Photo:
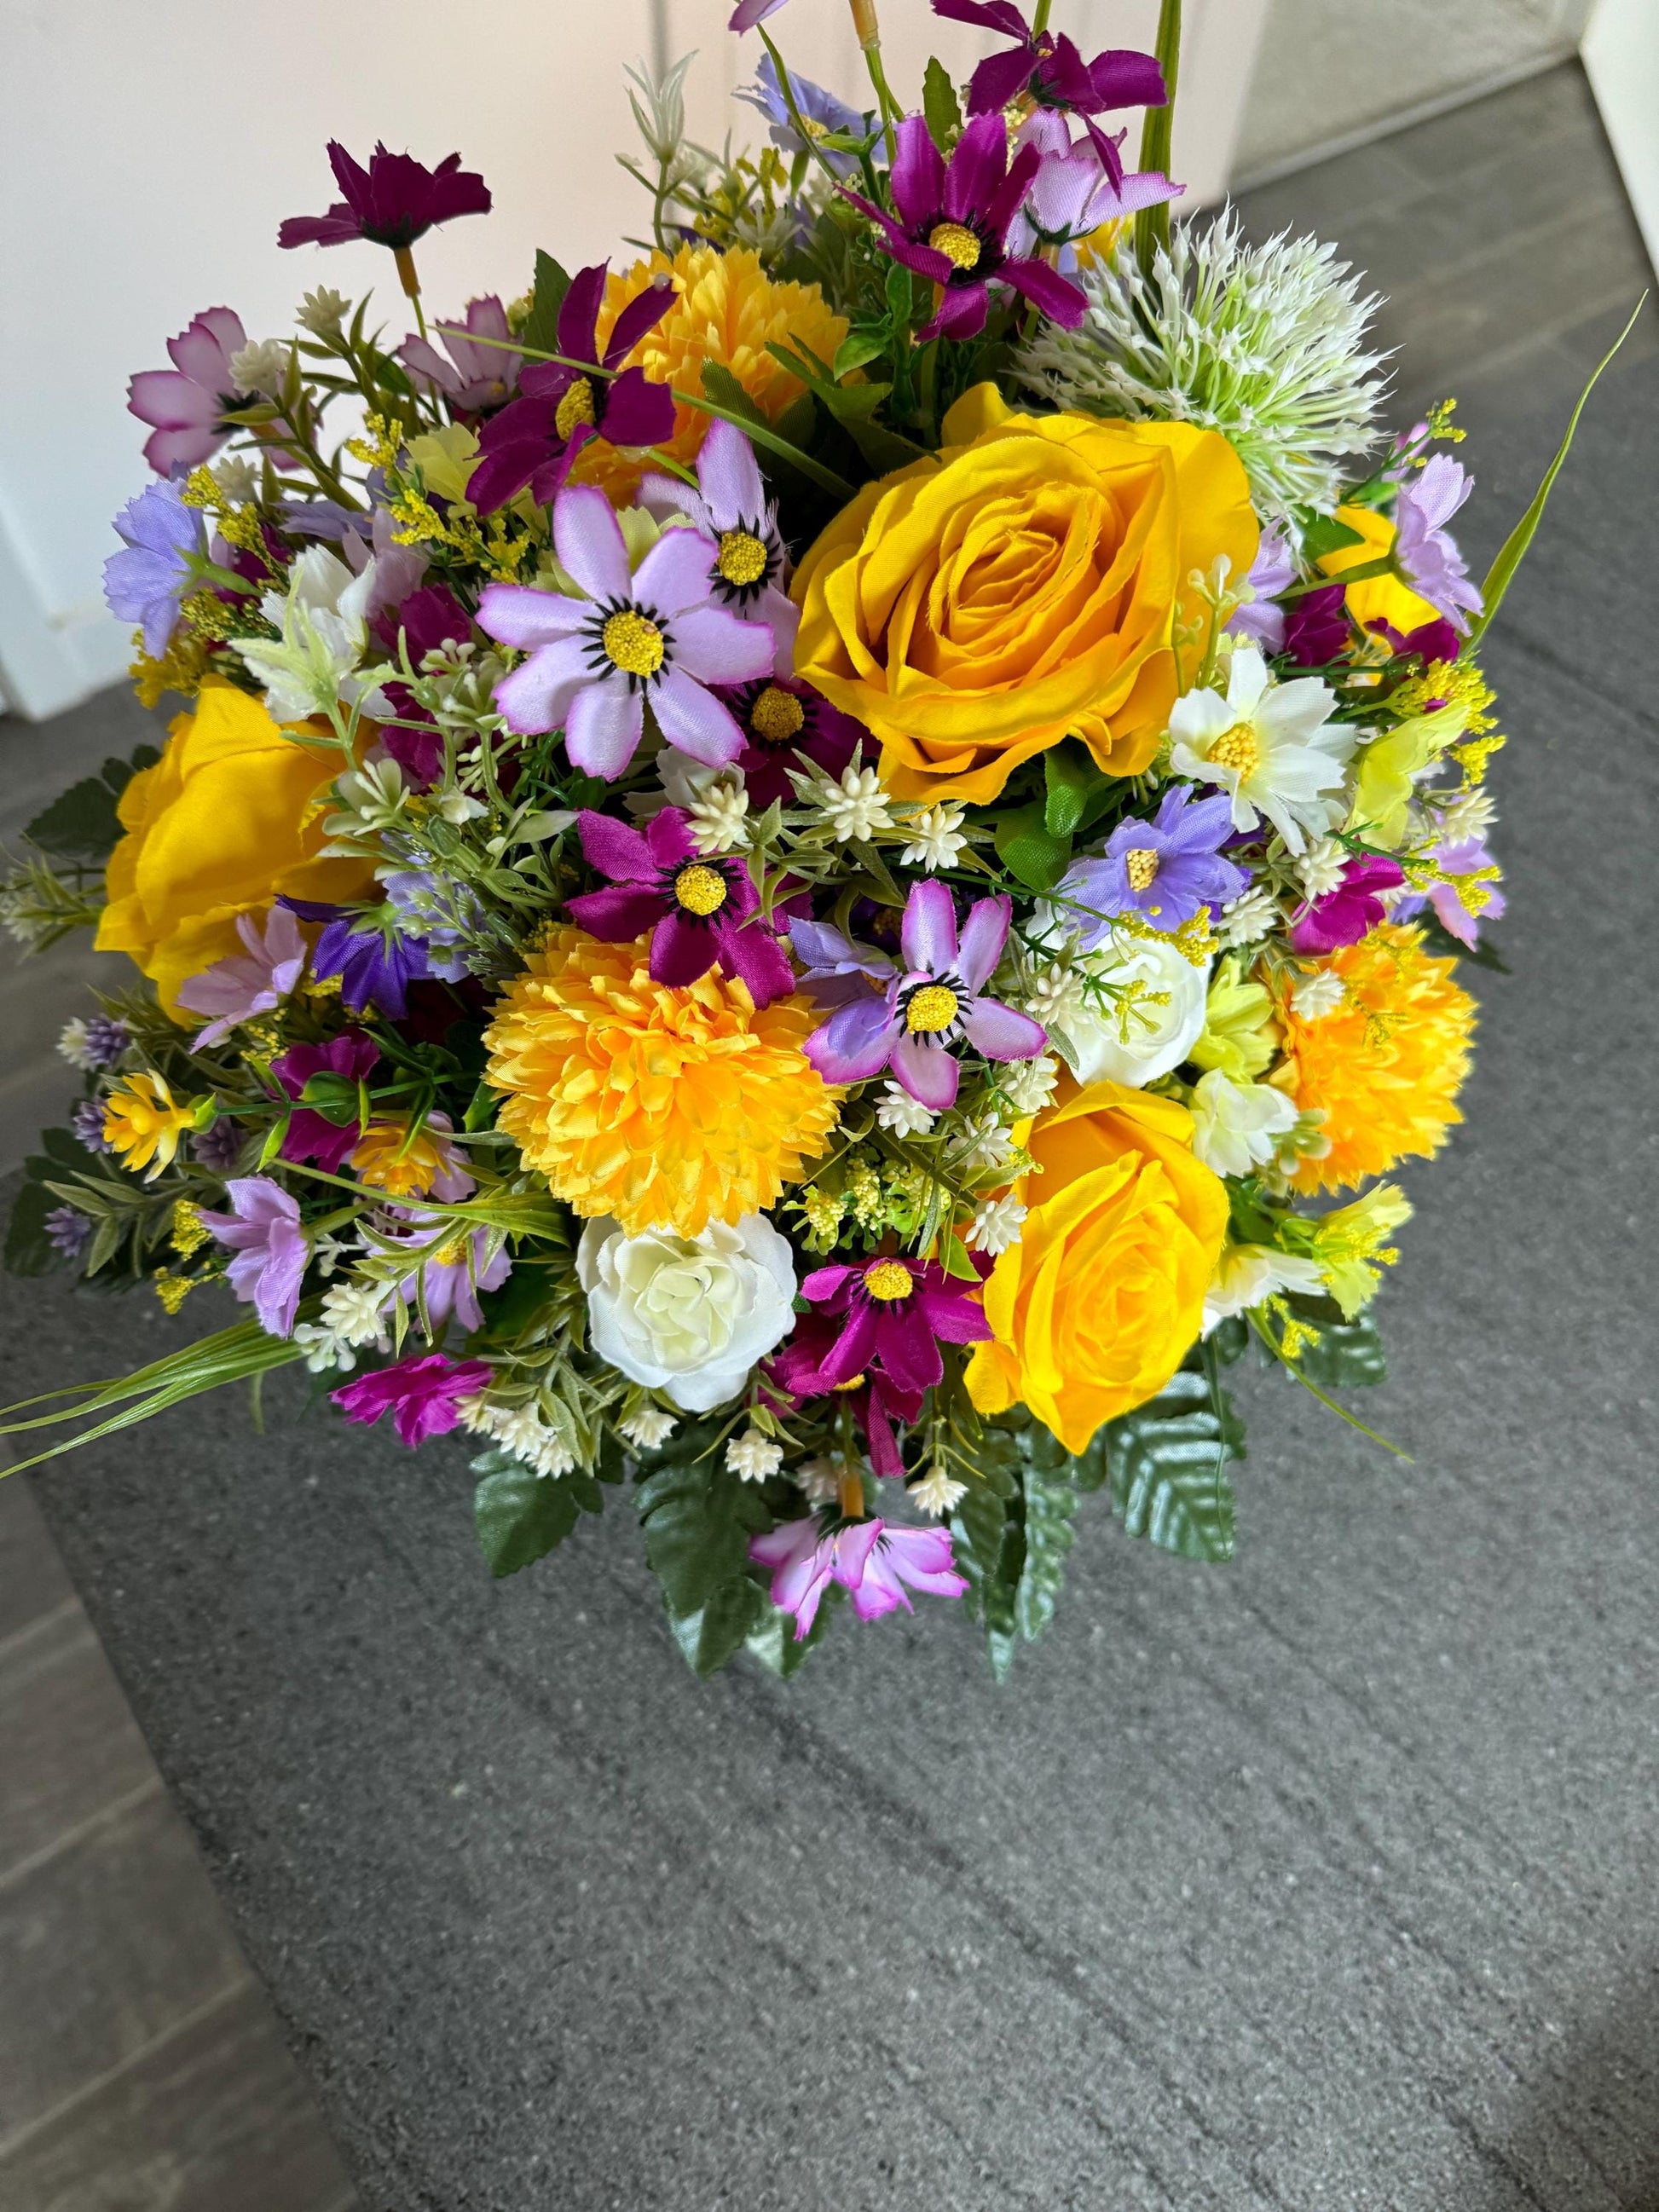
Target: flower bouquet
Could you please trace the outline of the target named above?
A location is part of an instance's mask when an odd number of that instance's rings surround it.
[[[850,100],[793,74],[768,25],[781,0],[742,0],[731,27],[758,33],[759,151],[716,154],[686,141],[679,66],[633,80],[647,237],[610,268],[538,258],[526,295],[427,321],[415,254],[427,229],[489,210],[485,182],[459,163],[328,149],[341,200],[281,226],[280,247],[389,251],[392,307],[312,290],[293,338],[252,340],[230,308],[207,308],[130,387],[155,479],[117,519],[108,601],[136,625],[139,696],[184,700],[166,740],[65,793],[33,825],[3,896],[13,932],[37,947],[87,925],[141,977],[63,1034],[85,1096],[29,1165],[9,1235],[9,1266],[184,1300],[222,1282],[249,1314],[136,1374],[17,1408],[11,1434],[69,1419],[100,1437],[215,1385],[301,1363],[348,1421],[473,1443],[477,1534],[497,1574],[543,1557],[626,1486],[681,1649],[705,1673],[746,1647],[791,1672],[843,1601],[870,1620],[928,1593],[974,1612],[999,1672],[1051,1616],[1080,1496],[1103,1490],[1127,1532],[1200,1560],[1231,1555],[1241,1431],[1223,1376],[1250,1349],[1331,1404],[1383,1371],[1371,1300],[1409,1206],[1389,1171],[1438,1151],[1456,1121],[1475,1011],[1454,969],[1502,908],[1486,767],[1501,742],[1475,652],[1544,500],[1477,590],[1448,528],[1468,493],[1447,406],[1389,441],[1359,285],[1328,248],[1285,237],[1251,246],[1228,215],[1170,229],[1169,154],[1180,8],[1166,0],[1158,53],[1095,56],[1006,0],[934,0],[935,13],[1006,42],[963,86],[935,59],[912,109],[889,87],[872,0],[852,0],[870,88]],[[1146,110],[1139,168],[1112,119]]]

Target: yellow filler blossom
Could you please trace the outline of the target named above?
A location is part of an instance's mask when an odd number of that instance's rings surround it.
[[[1335,951],[1325,964],[1346,986],[1341,1004],[1314,1020],[1298,1017],[1292,1004],[1281,1009],[1285,1062],[1271,1079],[1304,1113],[1319,1112],[1328,1152],[1303,1160],[1291,1180],[1304,1192],[1351,1187],[1411,1156],[1431,1157],[1443,1146],[1449,1127],[1462,1119],[1455,1101],[1468,1068],[1476,1011],[1473,999],[1451,980],[1455,961],[1428,955],[1417,929],[1384,924],[1357,944]]]
[[[1379,1268],[1396,1263],[1399,1253],[1389,1241],[1395,1231],[1411,1218],[1413,1207],[1397,1185],[1384,1182],[1376,1185],[1360,1199],[1322,1216],[1311,1226],[1312,1255],[1324,1273],[1326,1285],[1350,1322],[1372,1301],[1380,1280]]]
[[[691,1237],[714,1221],[729,1224],[771,1204],[823,1150],[838,1117],[837,1101],[800,1050],[817,1018],[805,1000],[792,996],[757,1010],[744,983],[714,969],[689,987],[655,984],[648,973],[649,939],[610,945],[565,927],[555,930],[500,1000],[484,1041],[490,1055],[485,1079],[504,1096],[498,1121],[560,1198],[585,1217],[613,1216],[629,1236],[662,1226]]]
[[[181,1138],[192,1127],[196,1111],[195,1102],[176,1103],[165,1079],[147,1069],[128,1074],[106,1100],[103,1138],[131,1171],[149,1167],[146,1181],[152,1181],[174,1160]]]

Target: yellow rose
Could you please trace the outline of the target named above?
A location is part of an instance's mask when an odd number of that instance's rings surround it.
[[[1378,575],[1349,586],[1344,600],[1350,615],[1362,627],[1381,619],[1404,635],[1439,618],[1437,610],[1392,575]],[[1346,506],[1338,510],[1335,520],[1357,533],[1362,542],[1326,555],[1318,562],[1322,572],[1334,579],[1352,568],[1369,563],[1391,554],[1398,532],[1393,520],[1370,508]]]
[[[1204,1293],[1220,1250],[1229,1209],[1224,1186],[1191,1152],[1191,1115],[1174,1101],[1104,1082],[1074,1091],[1038,1118],[1028,1146],[1042,1174],[1018,1187],[1029,1208],[1018,1242],[999,1257],[985,1286],[983,1304],[995,1340],[976,1346],[966,1374],[969,1394],[981,1413],[997,1413],[1022,1401],[1073,1455],[1083,1452],[1100,1425],[1158,1395],[1200,1334]]]
[[[155,983],[162,1007],[183,1023],[196,1018],[177,1006],[178,988],[214,962],[239,950],[237,917],[269,908],[279,890],[309,899],[343,902],[362,895],[373,878],[367,862],[317,858],[325,838],[319,800],[340,769],[340,757],[308,750],[283,732],[258,702],[220,679],[203,684],[196,709],[174,720],[161,761],[131,778],[117,810],[125,832],[107,864],[106,906],[95,939],[99,950],[125,951]]]
[[[1179,687],[1174,633],[1177,616],[1198,613],[1188,579],[1224,554],[1237,578],[1250,570],[1260,536],[1242,463],[1221,435],[1180,423],[1104,422],[1077,414],[1014,414],[988,383],[974,388],[946,415],[943,452],[864,488],[809,550],[793,586],[802,611],[796,672],[882,739],[884,778],[899,797],[994,800],[1017,765],[1071,734],[1083,738],[1103,770],[1129,776],[1150,764]]]

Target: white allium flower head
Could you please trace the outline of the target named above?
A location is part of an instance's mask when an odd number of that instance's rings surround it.
[[[941,1518],[954,1509],[966,1493],[967,1485],[951,1477],[941,1466],[934,1465],[923,1478],[908,1486],[906,1494],[920,1509],[936,1519]]]
[[[854,763],[848,765],[837,784],[824,777],[815,793],[821,813],[838,842],[866,841],[878,830],[893,828],[890,803],[876,769]]]
[[[84,1072],[89,1072],[94,1064],[88,1048],[88,1026],[84,1018],[76,1018],[64,1024],[57,1043],[57,1051],[74,1066]]]
[[[667,1440],[678,1426],[677,1419],[663,1408],[644,1405],[617,1424],[619,1432],[626,1441],[642,1449],[656,1449]]]
[[[1017,1243],[1028,1208],[1010,1193],[980,1203],[965,1240],[969,1249],[996,1257]]]
[[[750,800],[739,774],[728,770],[719,775],[698,792],[688,811],[687,828],[693,842],[701,854],[726,854],[745,843]]]
[[[757,1429],[751,1428],[728,1443],[725,1456],[726,1467],[745,1482],[761,1482],[777,1474],[782,1463],[782,1448]]]
[[[1261,653],[1254,645],[1242,644],[1234,651],[1226,695],[1208,689],[1191,691],[1177,701],[1170,718],[1173,773],[1216,785],[1231,795],[1234,828],[1249,831],[1267,818],[1292,854],[1300,856],[1306,848],[1308,830],[1322,835],[1344,810],[1339,796],[1358,740],[1353,728],[1330,720],[1337,702],[1329,687],[1316,678],[1273,684]]]
[[[1333,970],[1323,969],[1299,981],[1293,986],[1291,995],[1292,1006],[1297,1016],[1305,1020],[1317,1020],[1333,1012],[1343,1003],[1346,994],[1346,987],[1340,976]]]
[[[901,865],[934,871],[955,866],[968,841],[961,833],[964,815],[963,808],[949,801],[932,805],[913,814],[903,825],[911,841],[900,854]]]
[[[1178,225],[1149,273],[1142,271],[1128,240],[1112,258],[1079,275],[1090,309],[1075,331],[1045,323],[1019,352],[1018,374],[1058,406],[1106,417],[1184,422],[1222,431],[1240,454],[1259,514],[1296,529],[1299,511],[1333,512],[1344,483],[1358,472],[1338,465],[1372,447],[1384,357],[1367,349],[1367,326],[1376,306],[1330,246],[1283,234],[1257,246],[1245,244],[1232,211],[1212,222]]]
[[[936,1115],[896,1082],[889,1081],[876,1109],[878,1124],[892,1134],[905,1137],[926,1134],[934,1125]]]
[[[1272,1161],[1283,1137],[1296,1126],[1298,1113],[1292,1101],[1282,1091],[1268,1085],[1236,1082],[1213,1069],[1200,1079],[1190,1103],[1194,1123],[1193,1149],[1197,1158],[1218,1176],[1243,1176]]]

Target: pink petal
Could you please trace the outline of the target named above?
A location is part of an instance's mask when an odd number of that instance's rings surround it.
[[[924,1043],[917,1035],[902,1032],[892,1048],[891,1065],[894,1074],[910,1095],[933,1111],[945,1111],[954,1103],[960,1081],[959,1064],[942,1046]]]
[[[1000,958],[1008,937],[1012,916],[1012,900],[1005,895],[978,900],[970,909],[963,927],[957,958],[957,971],[971,991],[978,992],[994,972]]]
[[[641,696],[622,680],[592,682],[577,695],[565,718],[566,750],[572,764],[609,782],[624,772],[639,744],[643,729],[643,711]]]
[[[588,603],[515,585],[495,583],[486,587],[480,602],[478,621],[489,636],[516,649],[529,650],[570,637],[594,612]]]
[[[957,936],[953,895],[948,885],[936,878],[927,878],[913,889],[907,902],[902,928],[902,950],[907,969],[941,975],[953,969],[957,957]]]
[[[682,668],[671,666],[651,691],[651,703],[659,727],[671,743],[705,765],[719,767],[735,760],[744,749],[744,734],[728,709]]]
[[[708,598],[711,574],[719,550],[714,540],[698,531],[676,526],[666,529],[641,563],[632,584],[632,594],[642,604],[662,611],[665,617],[675,618],[682,610],[702,606]],[[679,623],[674,622],[677,647],[679,635]]]
[[[734,424],[718,418],[711,424],[697,458],[699,484],[717,530],[732,529],[743,521],[755,522],[763,517],[766,494],[750,439]]]
[[[497,684],[494,697],[512,730],[520,735],[539,734],[558,728],[574,712],[574,705],[584,694],[582,687],[598,684],[586,665],[580,639],[572,637],[544,647]]]
[[[631,599],[634,595],[625,544],[613,509],[603,492],[592,486],[566,486],[555,504],[555,540],[560,563],[593,600]]]

